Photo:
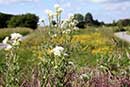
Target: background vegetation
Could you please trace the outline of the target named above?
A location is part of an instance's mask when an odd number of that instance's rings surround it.
[[[37,16],[34,14],[26,13],[28,14],[18,15],[12,15],[8,14],[0,13],[0,21],[1,19],[0,24],[0,28],[5,28],[10,27],[8,28],[12,27],[10,28],[21,27],[25,27],[35,29],[37,28],[37,24],[39,20],[38,16]]]

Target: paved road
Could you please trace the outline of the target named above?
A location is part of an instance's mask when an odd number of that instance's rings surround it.
[[[130,42],[130,35],[127,34],[127,32],[117,32],[119,33],[115,33],[115,37],[116,36],[119,38],[128,42]]]

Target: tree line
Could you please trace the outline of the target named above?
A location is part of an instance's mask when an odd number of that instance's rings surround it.
[[[28,13],[26,14],[16,15],[1,13],[0,11],[0,28],[9,28],[22,27],[26,27],[30,28],[35,29],[37,28],[37,24],[39,20],[39,17],[34,14]]]
[[[16,15],[1,13],[0,11],[0,28],[9,28],[22,27],[26,27],[34,29],[36,29],[38,25],[39,19],[39,17],[34,14],[28,13],[26,14]],[[88,13],[85,14],[85,16],[79,13],[74,14],[74,19],[78,21],[77,27],[82,28],[84,28],[88,26],[103,26],[101,25],[108,26],[119,26],[121,27],[126,26],[130,26],[130,19],[122,19],[117,21],[113,21],[113,23],[109,23],[105,24],[104,22],[99,22],[99,21],[94,19],[92,14],[88,12]],[[54,21],[51,23],[56,24],[56,22]]]
[[[108,26],[117,26],[121,27],[130,26],[130,19],[121,19],[117,21],[113,21],[113,23],[104,23],[103,21],[101,22],[97,21],[99,20],[94,20],[94,19],[91,13],[87,12],[89,13],[84,14],[86,15],[84,17],[83,15],[79,13],[75,14],[74,15],[75,21],[76,19],[79,23],[78,22],[77,27],[82,28],[84,28],[88,26],[103,26],[101,25]]]
[[[87,26],[99,26],[104,25],[104,22],[99,22],[98,20],[94,20],[94,19],[91,13],[87,12],[89,13],[84,14],[86,15],[84,16],[81,14],[80,13],[74,14],[74,19],[78,21],[77,27],[81,28],[85,28]]]

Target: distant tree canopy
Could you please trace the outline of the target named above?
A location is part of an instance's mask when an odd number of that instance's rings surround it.
[[[37,24],[39,20],[39,17],[34,14],[26,13],[28,14],[16,15],[9,15],[1,13],[0,16],[0,28],[13,27],[26,27],[30,28],[35,29],[37,28]]]
[[[78,13],[76,14],[74,14],[74,19],[78,21],[77,27],[80,28],[84,28],[85,27],[84,16],[82,14]]]
[[[117,21],[117,25],[120,26],[130,26],[130,19],[124,19]]]
[[[34,29],[38,28],[37,27],[37,25],[39,18],[33,14],[28,13],[28,14],[23,15],[19,15],[12,17],[8,23],[8,27],[26,27]]]
[[[83,15],[78,13],[79,14],[74,14],[74,19],[78,21],[79,22],[83,22],[84,20],[84,16]]]
[[[121,28],[126,26],[130,26],[130,19],[121,19],[117,21],[116,22],[114,19],[112,23],[104,24],[107,26],[117,26]]]
[[[91,25],[95,23],[92,22],[94,22],[93,17],[91,13],[86,13],[85,17],[85,21],[87,25]]]
[[[98,20],[94,20],[92,14],[88,12],[88,13],[85,14],[85,16],[82,16],[84,15],[77,13],[78,14],[74,14],[74,19],[78,21],[79,23],[78,22],[77,27],[82,28],[84,28],[86,26],[97,26],[104,25],[104,22],[99,22]]]
[[[0,28],[4,28],[7,27],[8,22],[11,18],[12,17],[14,16],[10,14],[8,14],[0,13]]]

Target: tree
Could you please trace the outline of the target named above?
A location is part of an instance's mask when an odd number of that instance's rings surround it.
[[[117,25],[128,26],[130,25],[130,19],[121,19],[123,20],[119,20],[117,23]]]
[[[95,26],[100,26],[101,24],[98,20],[94,20],[93,23]]]
[[[8,27],[26,27],[30,28],[35,29],[37,28],[37,24],[39,20],[38,16],[34,15],[36,14],[31,14],[30,13],[23,15],[19,15],[12,17],[8,23]]]
[[[78,13],[76,14],[74,14],[74,19],[78,21],[78,24],[76,26],[79,28],[84,28],[85,27],[84,16],[82,14]]]
[[[79,22],[83,22],[84,20],[84,16],[83,15],[78,13],[79,14],[74,14],[74,19],[78,21]]]
[[[10,18],[14,16],[10,14],[0,13],[0,28],[6,28],[9,20],[12,19]]]
[[[93,25],[94,19],[93,21],[93,17],[91,13],[87,13],[85,16],[85,21],[87,24],[88,25]]]

